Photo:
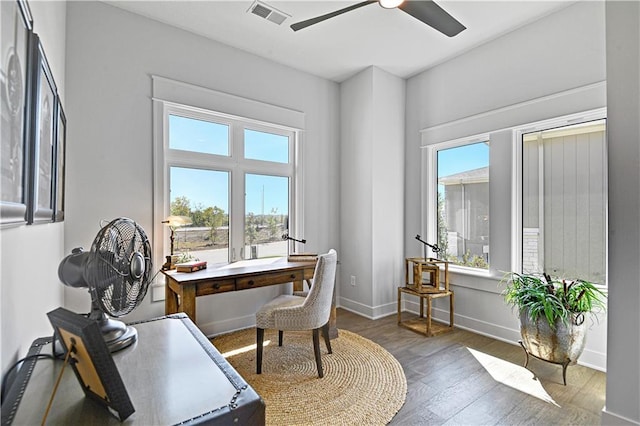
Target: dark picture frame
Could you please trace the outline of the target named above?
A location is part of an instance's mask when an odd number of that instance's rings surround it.
[[[33,33],[32,44],[34,71],[31,82],[33,88],[31,102],[31,116],[32,120],[29,134],[30,146],[30,159],[31,181],[29,187],[28,209],[27,223],[34,224],[52,222],[54,214],[55,159],[56,125],[57,117],[56,113],[58,101],[56,85],[42,45],[37,34]]]
[[[70,363],[86,397],[116,412],[120,421],[124,421],[135,411],[115,363],[105,342],[97,322],[86,317],[60,307],[46,314],[54,329],[55,335],[64,349],[66,355],[74,359]]]
[[[54,195],[55,199],[54,204],[54,222],[59,222],[64,220],[65,192],[66,147],[66,125],[67,127],[66,117],[61,103],[58,97],[57,110],[56,137],[55,150],[55,158]]]
[[[30,119],[30,96],[29,92],[31,47],[33,21],[30,9],[26,0],[0,2],[1,15],[0,54],[2,63],[0,76],[1,132],[0,173],[0,227],[14,226],[26,223],[29,209],[28,200],[30,174],[29,169],[30,158],[29,153],[28,134]]]

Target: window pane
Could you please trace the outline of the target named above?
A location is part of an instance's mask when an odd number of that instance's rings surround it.
[[[465,266],[488,269],[489,261],[489,142],[482,142],[437,151],[438,213],[438,245],[442,250],[440,256],[453,263]]]
[[[175,149],[203,153],[229,156],[229,127],[228,125],[178,116],[174,115],[169,115],[169,148]]]
[[[175,229],[174,253],[188,254],[200,260],[205,260],[210,263],[229,262],[229,172],[206,170],[192,168],[170,167],[170,215],[189,216],[192,220],[192,225]]]
[[[522,268],[525,273],[546,272],[552,275],[569,278],[579,278],[602,284],[606,284],[606,194],[605,177],[607,173],[606,156],[605,120],[569,126],[523,135],[523,195],[522,199],[523,223],[523,236]]]
[[[288,214],[289,178],[285,177],[251,174],[246,174],[245,179],[245,243],[244,258],[248,259],[287,255],[287,241],[282,240],[282,235],[287,231]]]
[[[244,131],[244,142],[245,158],[249,159],[285,163],[289,163],[289,138],[285,136],[246,129]]]

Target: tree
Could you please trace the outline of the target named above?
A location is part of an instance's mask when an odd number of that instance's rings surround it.
[[[276,236],[279,227],[277,211],[279,209],[275,208],[271,208],[271,213],[267,218],[267,227],[269,231],[270,238],[273,239],[277,239]]]
[[[174,199],[171,203],[170,207],[170,211],[171,215],[182,216],[190,216],[191,212],[190,203],[189,199],[185,196],[179,196]]]
[[[202,213],[204,225],[205,226],[210,228],[210,236],[212,243],[215,243],[215,231],[217,227],[222,226],[223,222],[225,218],[225,212],[220,208],[216,206],[211,207],[207,207]]]
[[[250,212],[247,215],[245,219],[245,237],[249,244],[251,246],[258,235],[258,230],[257,219],[254,214]]]
[[[443,193],[437,192],[437,225],[438,245],[441,250],[441,258],[446,259],[448,248],[448,244],[447,225],[445,219],[445,203]]]

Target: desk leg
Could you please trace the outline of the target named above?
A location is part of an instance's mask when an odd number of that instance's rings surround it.
[[[454,323],[454,295],[453,290],[450,295],[450,327],[453,327]]]
[[[430,297],[426,297],[427,301],[427,317],[426,324],[427,322],[426,329],[426,334],[428,337],[432,336],[431,328],[432,312],[432,298]],[[421,306],[422,304],[422,297],[421,299]]]
[[[401,323],[401,292],[400,288],[398,288],[397,293],[397,324],[400,325]]]
[[[166,278],[167,282],[165,284],[165,315],[173,314],[178,312],[178,295],[171,287],[173,284],[172,279],[168,277]]]
[[[181,301],[179,310],[187,314],[194,324],[196,323],[196,284],[190,284],[184,285],[184,283],[181,287],[182,293],[181,291],[180,297]]]

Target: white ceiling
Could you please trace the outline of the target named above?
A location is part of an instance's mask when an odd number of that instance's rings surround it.
[[[296,32],[288,28],[291,24],[337,10],[361,1],[280,1],[266,0],[267,4],[290,16],[280,26],[248,12],[254,0],[208,1],[175,0],[167,1],[138,1],[104,1],[115,6],[197,34],[321,77],[340,82],[369,66],[374,65],[402,78],[409,77],[544,16],[564,8],[577,0],[556,0],[552,1],[520,0],[485,1],[481,0],[436,0],[438,4],[468,28],[451,39],[398,9],[384,9],[377,4],[371,4]]]

